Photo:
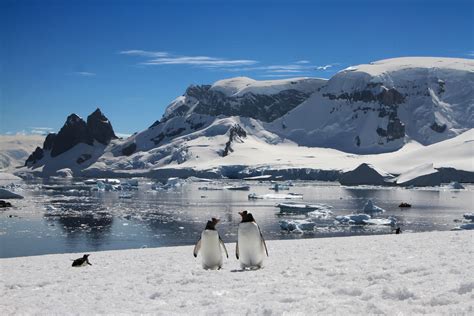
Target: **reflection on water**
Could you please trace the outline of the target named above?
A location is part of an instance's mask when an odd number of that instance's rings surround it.
[[[208,219],[212,217],[219,217],[221,221],[218,227],[225,242],[234,242],[237,237],[237,227],[240,220],[239,211],[246,209],[253,213],[267,239],[289,239],[391,233],[394,227],[377,225],[343,225],[334,220],[334,216],[347,215],[362,210],[368,198],[387,211],[380,218],[395,217],[404,232],[452,229],[465,212],[473,211],[473,186],[467,186],[467,190],[455,191],[444,189],[412,189],[369,187],[344,188],[335,183],[309,182],[295,182],[288,192],[303,194],[303,203],[321,203],[330,205],[333,216],[328,219],[313,219],[304,214],[280,214],[275,205],[282,201],[270,200],[248,200],[248,193],[270,194],[270,183],[249,182],[250,191],[216,190],[198,190],[205,185],[220,189],[233,182],[219,182],[211,184],[189,182],[172,190],[151,191],[151,180],[140,180],[138,190],[125,191],[91,191],[94,186],[78,182],[45,181],[40,183],[30,182],[22,186],[21,194],[25,196],[24,200],[14,201],[15,208],[0,211],[0,257],[7,257],[67,252],[82,252],[102,250],[194,244]],[[315,222],[314,229],[300,233],[282,231],[279,224],[281,220],[288,221],[309,220]],[[399,202],[408,202],[414,206],[409,209],[398,209]]]

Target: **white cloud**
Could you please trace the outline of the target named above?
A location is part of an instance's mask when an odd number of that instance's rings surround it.
[[[29,130],[27,131],[23,131],[24,133],[29,134],[46,135],[53,131],[53,128],[47,127],[29,127]]]
[[[73,72],[73,74],[81,76],[89,77],[94,76],[96,76],[96,74],[91,72],[86,72],[83,71],[79,72]]]
[[[220,68],[241,66],[252,65],[258,63],[258,61],[246,59],[230,59],[205,56],[180,56],[171,54],[167,52],[157,52],[138,50],[128,50],[119,52],[120,54],[127,55],[146,57],[150,58],[138,64],[143,65],[154,66],[165,65],[187,65],[208,68]]]
[[[147,57],[165,57],[169,55],[167,52],[154,51],[134,50],[127,50],[125,51],[120,51],[119,54],[128,55],[140,56]]]
[[[294,63],[299,64],[308,64],[311,62],[307,60],[299,60]]]
[[[467,55],[471,57],[474,57],[474,51],[470,51]]]

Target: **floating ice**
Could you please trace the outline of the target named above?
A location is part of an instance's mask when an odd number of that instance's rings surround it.
[[[248,199],[303,199],[303,195],[301,194],[292,193],[284,194],[266,194],[260,195],[253,193],[252,193],[248,195]]]
[[[363,209],[363,212],[369,214],[381,213],[385,212],[385,210],[373,204],[374,203],[370,200],[368,200]]]
[[[330,207],[328,205],[322,204],[309,204],[287,203],[280,203],[275,206],[279,208],[280,208],[280,212],[283,213],[305,212],[311,212],[317,210],[325,210]]]
[[[386,219],[380,218],[374,219],[376,218],[367,219],[369,220],[364,220],[364,223],[370,225],[379,225],[388,226],[392,226],[396,225],[397,221],[394,217],[389,217]]]
[[[230,190],[247,191],[250,189],[250,186],[246,185],[235,185],[231,186],[226,186],[225,189]]]
[[[341,216],[336,216],[336,221],[337,221],[344,224],[362,225],[366,224],[366,221],[370,220],[372,216],[365,214],[353,214],[349,215]]]
[[[313,231],[315,226],[316,226],[316,223],[306,220],[282,220],[278,223],[280,223],[280,227],[282,230],[286,230],[292,232],[296,232]]]
[[[277,191],[282,190],[289,190],[289,186],[282,184],[275,183],[272,187],[268,188],[271,190]]]

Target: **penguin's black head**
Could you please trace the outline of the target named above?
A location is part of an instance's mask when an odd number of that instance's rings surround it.
[[[88,259],[89,254],[84,254],[83,257],[83,259]]]
[[[246,211],[239,212],[240,216],[241,214],[242,220],[241,222],[255,222],[255,219],[254,219],[252,214],[245,210]]]
[[[207,222],[206,227],[205,229],[208,230],[215,230],[215,225],[221,220],[214,218],[211,219],[211,220]]]

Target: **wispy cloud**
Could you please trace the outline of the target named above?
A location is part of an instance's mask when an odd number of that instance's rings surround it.
[[[73,72],[74,75],[77,75],[87,77],[96,76],[96,73],[82,71],[80,72]]]
[[[29,129],[28,133],[31,134],[46,135],[53,131],[53,128],[47,127],[29,127]]]
[[[258,61],[247,59],[230,59],[205,56],[184,56],[176,55],[166,52],[158,52],[138,50],[128,50],[119,52],[119,54],[146,57],[149,59],[139,63],[141,65],[153,66],[166,65],[187,65],[208,68],[219,68],[252,65],[258,63]]]
[[[167,52],[163,52],[157,51],[158,52],[139,50],[127,50],[123,51],[120,51],[119,54],[136,56],[149,57],[165,57],[169,55]]]
[[[474,57],[474,51],[471,51],[467,53],[467,56]]]
[[[327,71],[331,68],[339,64],[335,63],[324,65],[316,65],[308,60],[299,60],[286,64],[274,64],[266,65],[259,61],[251,59],[234,59],[206,56],[197,56],[177,55],[164,51],[134,50],[125,50],[118,53],[122,55],[142,57],[144,59],[137,64],[147,66],[183,65],[223,71],[238,72],[257,72],[257,75],[265,77],[268,76],[279,77],[302,76],[310,76],[319,71]]]

